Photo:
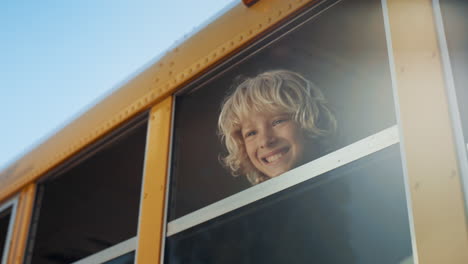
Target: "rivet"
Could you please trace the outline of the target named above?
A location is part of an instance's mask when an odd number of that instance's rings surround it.
[[[171,71],[169,71],[169,75],[172,75],[173,72]]]
[[[456,178],[455,177],[457,174],[455,170],[452,170],[451,173],[450,177],[452,178]]]
[[[272,18],[270,16],[268,19],[268,23],[271,23],[272,22]]]
[[[174,64],[173,60],[171,63],[170,61],[170,66],[171,68]]]
[[[205,63],[208,63],[209,61],[209,59],[207,58],[205,58]]]
[[[239,39],[239,41],[242,41],[243,40],[243,36],[240,36]]]
[[[193,69],[191,67],[189,70],[190,75],[193,71]]]
[[[224,52],[225,52],[226,48],[224,47],[222,47],[221,51]]]
[[[234,46],[234,42],[232,40],[230,43],[231,46]]]
[[[261,29],[263,25],[261,23],[260,25],[259,23],[258,28]]]
[[[252,30],[249,30],[248,34],[250,35],[254,32]]]
[[[288,9],[292,9],[292,4],[289,4],[288,7]]]
[[[282,15],[282,11],[280,9],[278,12],[278,16],[281,16]]]
[[[159,78],[156,78],[155,81],[156,83],[159,82]]]
[[[159,63],[159,67],[163,67],[164,64],[163,63]]]
[[[200,64],[198,63],[196,66],[196,68],[200,68]]]

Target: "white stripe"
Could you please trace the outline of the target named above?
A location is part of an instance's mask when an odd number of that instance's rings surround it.
[[[123,255],[136,250],[137,240],[137,236],[127,240],[108,248],[78,261],[71,263],[74,264],[100,264],[104,262],[108,261]]]
[[[380,132],[317,159],[304,165],[287,172],[280,177],[276,177],[258,185],[252,187],[198,210],[168,223],[167,228],[167,236],[170,236],[224,214],[241,207],[285,189],[305,181],[346,164],[395,144],[399,142],[397,125],[395,125]]]

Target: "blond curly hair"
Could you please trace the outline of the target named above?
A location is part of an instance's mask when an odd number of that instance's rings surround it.
[[[227,156],[221,158],[221,160],[234,176],[244,174],[253,186],[270,178],[254,167],[248,157],[241,133],[241,123],[249,114],[262,112],[279,113],[289,113],[304,131],[308,140],[318,140],[329,135],[336,130],[336,119],[327,105],[327,101],[320,90],[313,83],[297,73],[285,70],[271,70],[251,78],[247,78],[236,87],[233,93],[227,96],[223,102],[218,122],[218,131],[222,141],[225,145],[228,152]]]

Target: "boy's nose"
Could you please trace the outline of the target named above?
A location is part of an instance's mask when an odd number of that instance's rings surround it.
[[[270,131],[264,131],[266,132],[262,133],[262,136],[260,140],[260,147],[262,148],[273,147],[277,140],[276,136]]]

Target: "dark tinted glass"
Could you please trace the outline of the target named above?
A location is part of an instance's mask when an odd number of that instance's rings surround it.
[[[11,214],[12,208],[10,207],[0,212],[0,262],[6,252],[4,252],[6,244],[6,241],[10,224],[11,218]]]
[[[135,259],[135,252],[131,252],[124,255],[123,255],[111,260],[104,263],[102,264],[133,264]]]
[[[468,1],[464,0],[440,0],[440,3],[446,38],[453,75],[458,103],[459,111],[462,120],[462,124],[465,141],[465,145],[468,141],[468,91],[467,87],[468,81],[468,36],[467,32],[468,26]]]
[[[398,144],[394,146],[334,170],[247,206],[175,235],[168,238],[166,248],[166,263],[222,264],[295,263],[382,263],[398,263],[412,254],[401,164]]]
[[[327,151],[335,150],[396,124],[386,41],[381,5],[381,1],[361,0],[345,1],[324,1],[293,24],[305,23],[294,29],[290,26],[275,34],[269,41],[282,36],[280,39],[266,46],[267,41],[261,42],[248,51],[249,56],[244,56],[240,62],[203,83],[200,87],[177,97],[176,104],[170,199],[169,220],[173,220],[247,188],[251,185],[243,176],[234,177],[219,163],[219,157],[226,154],[217,134],[217,123],[222,100],[240,76],[252,76],[268,70],[277,69],[284,69],[297,72],[313,82],[321,89],[337,119],[338,127],[338,135],[328,147]]]
[[[69,167],[59,171],[40,184],[36,202],[33,226],[26,263],[47,264],[71,263],[133,237],[137,234],[140,193],[144,159],[146,136],[146,116],[134,124],[128,124],[107,138],[97,144],[98,146]]]

